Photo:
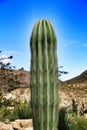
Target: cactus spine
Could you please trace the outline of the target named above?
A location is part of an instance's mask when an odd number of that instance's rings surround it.
[[[34,130],[55,130],[57,129],[58,107],[58,74],[57,55],[57,51],[56,38],[54,30],[52,25],[48,20],[42,19],[44,20],[39,20],[35,25],[32,32],[30,41],[31,51],[31,90],[31,98],[33,114],[33,118]]]

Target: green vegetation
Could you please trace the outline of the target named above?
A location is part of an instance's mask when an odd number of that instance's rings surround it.
[[[32,115],[31,106],[29,102],[28,104],[26,100],[24,103],[17,103],[14,108],[13,115],[16,115],[18,119],[25,119],[32,118]]]
[[[61,108],[59,111],[59,117],[58,121],[59,119],[58,126],[58,130],[69,130],[70,121],[67,117],[66,112],[66,108]]]
[[[13,121],[17,119],[27,119],[32,118],[32,112],[30,102],[29,104],[26,100],[24,103],[22,103],[15,101],[3,99],[1,101],[1,97],[0,99],[0,121],[2,121],[6,123],[9,123],[9,121]],[[73,111],[70,113],[69,114],[66,108],[61,108],[59,111],[58,127],[58,130],[87,130],[87,119],[84,118],[84,116],[80,116],[79,114],[79,116],[74,112]]]
[[[84,116],[79,116],[75,113],[71,112],[73,113],[68,113],[66,108],[61,108],[59,112],[59,119],[58,126],[58,130],[87,130],[87,119],[84,118]]]
[[[6,122],[6,120],[13,121],[17,119],[27,119],[32,118],[32,112],[30,103],[29,103],[26,101],[23,103],[15,101],[3,99],[2,101],[0,98],[0,121]]]

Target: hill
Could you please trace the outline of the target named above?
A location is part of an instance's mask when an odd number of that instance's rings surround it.
[[[87,70],[86,70],[79,75],[69,80],[65,81],[67,83],[71,83],[75,84],[76,83],[86,83],[87,81]]]
[[[28,71],[22,70],[15,70],[1,69],[0,67],[0,86],[1,92],[0,90],[1,93],[6,92],[8,92],[9,90],[9,92],[17,88],[29,88],[30,74]]]
[[[66,99],[65,96],[63,100],[62,101],[62,97],[60,94],[61,100],[63,103],[64,105],[64,100],[66,103],[66,100],[68,105],[69,103],[69,107],[73,100],[74,100],[78,107],[78,111],[82,109],[84,109],[85,113],[87,110],[87,70],[83,72],[79,75],[71,79],[64,82],[61,82],[60,88],[60,92],[64,93],[66,95]]]

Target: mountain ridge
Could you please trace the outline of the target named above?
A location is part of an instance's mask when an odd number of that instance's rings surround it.
[[[67,83],[83,83],[87,82],[87,70],[84,71],[80,74],[68,80],[62,82]]]

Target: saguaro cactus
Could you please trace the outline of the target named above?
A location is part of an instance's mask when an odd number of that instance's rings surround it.
[[[56,38],[54,30],[52,24],[47,20],[44,19],[42,20],[37,21],[34,27],[32,32],[30,41],[31,51],[31,79],[30,83],[31,87],[31,98],[33,114],[33,118],[34,130],[56,130],[57,128],[58,109],[58,74],[57,55],[57,51]]]

